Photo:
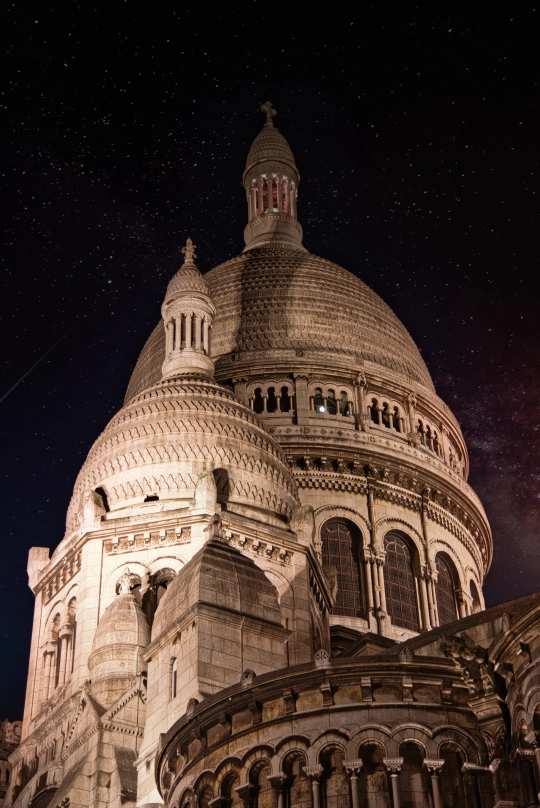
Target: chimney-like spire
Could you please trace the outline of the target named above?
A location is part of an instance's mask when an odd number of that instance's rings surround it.
[[[266,114],[266,121],[262,130],[253,142],[247,160],[243,178],[248,207],[248,223],[244,232],[246,251],[256,247],[269,244],[292,247],[303,250],[302,241],[302,229],[297,220],[297,191],[300,179],[293,154],[286,140],[274,126],[273,118],[278,114],[269,100],[259,108]]]
[[[204,375],[212,378],[214,374],[214,364],[210,357],[210,335],[212,322],[215,315],[215,309],[209,293],[208,285],[195,264],[195,247],[190,237],[182,250],[185,262],[169,283],[162,307],[162,316],[165,324],[166,338],[165,359],[162,368],[162,378],[167,378],[184,375]]]

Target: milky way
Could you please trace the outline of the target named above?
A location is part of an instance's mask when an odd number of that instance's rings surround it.
[[[13,4],[5,8],[2,29],[2,219],[4,226],[2,318],[2,397],[58,339],[65,337],[1,404],[4,518],[2,524],[2,658],[6,660],[0,717],[21,718],[34,597],[27,588],[26,557],[32,544],[54,548],[63,536],[65,514],[75,478],[93,441],[119,406],[136,358],[159,314],[166,283],[179,264],[180,248],[189,234],[195,239],[202,271],[241,251],[246,212],[240,181],[248,146],[264,121],[257,107],[270,94],[280,116],[275,121],[293,148],[301,175],[299,214],[308,248],[356,273],[392,306],[420,347],[438,391],[459,418],[471,455],[470,481],[484,502],[494,532],[495,558],[484,590],[489,606],[539,589],[540,569],[539,369],[537,152],[538,108],[537,11],[451,17],[441,3],[433,11],[406,9],[388,19],[385,4],[336,21],[315,11],[295,20],[287,7],[257,2],[235,6],[116,3],[101,4]]]

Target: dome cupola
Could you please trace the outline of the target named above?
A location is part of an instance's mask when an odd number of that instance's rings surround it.
[[[255,139],[249,152],[243,177],[243,182],[246,192],[248,207],[248,224],[245,229],[244,234],[246,245],[245,251],[267,244],[295,247],[302,250],[302,229],[297,220],[297,191],[300,179],[293,154],[287,141],[274,126],[273,119],[277,113],[269,100],[260,107],[266,115],[266,122],[262,130]]]
[[[162,307],[162,315],[165,326],[166,341],[165,358],[162,367],[162,379],[192,374],[213,378],[214,366],[210,356],[210,331],[215,310],[207,284],[195,264],[195,246],[189,237],[183,250],[184,263],[169,283]]]

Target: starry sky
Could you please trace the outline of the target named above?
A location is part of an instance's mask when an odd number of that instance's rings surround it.
[[[33,605],[26,574],[27,550],[34,545],[54,548],[62,538],[72,485],[93,441],[119,407],[139,351],[159,317],[162,298],[188,234],[198,246],[198,266],[204,271],[241,251],[246,214],[241,178],[248,147],[264,122],[258,106],[270,95],[279,115],[275,122],[291,144],[302,176],[298,211],[308,249],[354,271],[392,306],[422,350],[438,391],[461,423],[471,456],[470,482],[484,502],[494,533],[495,557],[484,591],[489,606],[538,590],[540,581],[540,497],[538,227],[538,10],[526,3],[461,13],[453,3],[343,6],[336,20],[331,6],[289,6],[255,2],[224,4],[110,2],[7,3],[2,11],[0,129],[2,248],[0,436],[3,497],[0,654],[3,660],[0,717],[22,718]]]

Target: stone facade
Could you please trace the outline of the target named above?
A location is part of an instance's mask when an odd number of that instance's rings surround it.
[[[19,721],[11,722],[6,719],[0,723],[0,808],[2,808],[7,790],[11,780],[12,768],[9,761],[10,756],[20,742],[21,737],[22,723]]]
[[[92,447],[75,484],[64,536],[51,558],[46,548],[32,548],[27,571],[36,600],[22,741],[10,758],[14,773],[5,799],[10,808],[147,805],[266,808],[452,807],[537,806],[540,723],[537,656],[540,596],[483,611],[482,585],[492,558],[491,532],[481,503],[467,482],[468,455],[458,422],[435,391],[427,368],[406,329],[378,296],[351,273],[306,251],[297,215],[299,172],[288,143],[273,125],[274,109],[265,104],[266,124],[251,148],[243,177],[248,211],[244,252],[201,277],[189,238],[182,265],[167,287],[160,322],[144,347],[129,385],[124,405]]]

